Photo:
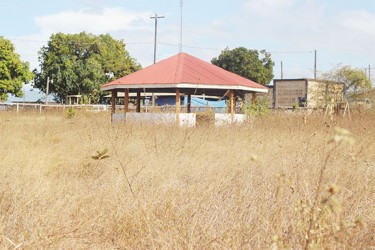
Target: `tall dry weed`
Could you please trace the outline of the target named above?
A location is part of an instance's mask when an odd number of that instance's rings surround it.
[[[2,148],[0,152],[0,173],[2,177],[0,184],[0,247],[29,249],[42,248],[107,249],[172,248],[207,249],[248,248],[255,249],[276,248],[342,248],[367,249],[375,246],[374,232],[375,228],[375,115],[352,114],[352,121],[338,117],[334,120],[317,115],[309,115],[306,124],[300,116],[274,114],[262,117],[245,126],[216,128],[211,127],[181,128],[126,123],[111,125],[108,114],[91,114],[79,112],[69,120],[65,114],[50,113],[46,115],[0,113],[0,137]],[[348,129],[356,144],[335,146],[327,142],[335,133],[335,126]],[[316,198],[322,163],[326,165]]]

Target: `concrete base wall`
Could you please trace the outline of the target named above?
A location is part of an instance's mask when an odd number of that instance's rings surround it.
[[[128,113],[126,114],[112,114],[112,122],[117,123],[115,122],[120,122],[125,120],[133,122],[137,122],[159,124],[176,124],[176,114],[172,113]],[[236,114],[232,116],[231,114],[221,114],[217,113],[215,116],[215,126],[217,127],[234,124],[240,124],[246,121],[246,116],[242,114]],[[183,127],[192,127],[196,126],[196,114],[192,113],[179,113],[179,125]]]
[[[158,124],[176,124],[176,114],[170,113],[129,113],[125,114],[112,114],[112,122],[118,122],[126,120],[129,121],[134,122],[138,122]],[[194,127],[196,124],[196,115],[193,113],[180,113],[179,116],[179,125],[181,126]]]

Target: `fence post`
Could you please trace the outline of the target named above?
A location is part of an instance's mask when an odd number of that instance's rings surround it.
[[[42,104],[40,104],[39,107],[39,113],[42,114]]]
[[[16,112],[18,115],[19,111],[19,103],[17,103],[16,106]]]

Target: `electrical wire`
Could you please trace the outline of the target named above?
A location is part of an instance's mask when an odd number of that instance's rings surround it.
[[[313,53],[313,51],[269,51],[269,53],[274,54],[304,54]],[[192,49],[207,50],[218,51],[222,51],[223,49],[216,48],[204,47],[189,45],[183,45],[183,47]],[[9,38],[9,40],[14,41],[29,42],[42,43],[46,43],[49,41],[45,40],[34,40],[30,39],[14,38]],[[139,45],[152,44],[155,42],[149,41],[151,42],[145,41],[142,42],[140,41],[136,42],[125,42],[125,45]],[[179,44],[170,43],[164,42],[160,42],[159,40],[158,44],[163,45],[177,47],[181,45]],[[81,45],[94,44],[96,43],[73,43],[76,45]]]

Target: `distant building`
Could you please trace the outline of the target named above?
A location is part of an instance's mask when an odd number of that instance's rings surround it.
[[[67,95],[65,99],[65,104],[68,105],[76,105],[80,104],[82,99],[82,95]]]
[[[322,108],[331,103],[339,103],[344,101],[344,84],[340,82],[329,81],[325,80],[303,79],[275,79],[273,82],[272,107],[275,108],[292,108],[297,107],[318,108]]]

